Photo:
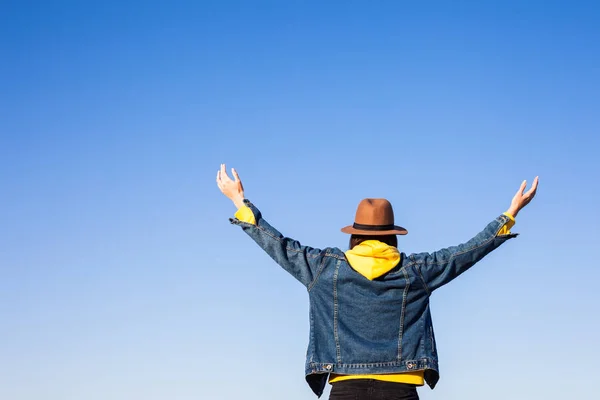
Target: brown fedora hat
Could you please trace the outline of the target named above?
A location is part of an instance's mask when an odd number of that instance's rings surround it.
[[[408,233],[406,229],[402,227],[394,225],[394,215],[391,203],[385,199],[376,199],[368,198],[362,200],[359,204],[356,213],[354,224],[342,228],[341,231],[348,234],[367,235],[404,235]]]

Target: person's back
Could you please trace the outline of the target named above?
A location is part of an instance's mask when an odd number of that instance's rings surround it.
[[[428,298],[433,291],[454,279],[507,240],[517,235],[509,233],[516,215],[535,195],[537,177],[530,192],[524,193],[525,181],[514,198],[509,210],[492,221],[478,234],[466,243],[431,253],[406,254],[398,252],[396,236],[406,234],[406,229],[395,225],[392,207],[386,199],[364,199],[359,205],[353,224],[341,229],[351,235],[349,250],[345,252],[338,248],[315,249],[284,236],[264,220],[259,210],[246,199],[237,172],[233,171],[235,181],[228,178],[223,164],[216,178],[222,192],[234,202],[238,209],[232,223],[240,226],[268,254],[307,288],[310,304],[310,335],[306,361],[306,379],[313,391],[320,397],[328,380],[333,386],[330,399],[346,399],[390,398],[401,395],[406,399],[419,399],[415,387],[426,383],[433,388],[439,379],[437,352]]]

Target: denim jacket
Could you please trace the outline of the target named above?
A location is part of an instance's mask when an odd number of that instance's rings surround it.
[[[285,237],[263,219],[259,210],[249,200],[243,200],[255,215],[256,225],[243,222],[235,218],[230,219],[231,223],[240,225],[245,232],[282,267],[306,287],[309,295],[310,333],[305,367],[306,381],[317,396],[321,397],[329,374],[371,374],[398,373],[423,370],[426,383],[433,389],[439,379],[438,356],[429,305],[429,297],[433,291],[454,279],[503,243],[518,234],[496,235],[510,218],[501,214],[468,242],[431,253],[401,254],[401,261],[392,271],[371,281],[352,269],[341,249],[333,247],[318,249],[302,245],[298,241]]]

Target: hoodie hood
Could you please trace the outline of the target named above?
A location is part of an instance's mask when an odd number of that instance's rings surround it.
[[[352,268],[368,279],[372,280],[383,275],[393,269],[400,261],[400,254],[397,248],[376,240],[366,240],[352,249],[345,252],[345,255]]]

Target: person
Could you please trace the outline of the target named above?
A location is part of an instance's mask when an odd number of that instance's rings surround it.
[[[534,179],[532,187],[525,193],[527,182],[523,181],[507,211],[493,220],[479,233],[465,243],[430,253],[407,254],[398,250],[397,235],[406,235],[408,230],[395,224],[392,206],[388,200],[371,198],[360,200],[353,223],[340,230],[350,235],[349,251],[333,247],[319,249],[303,245],[298,241],[284,236],[266,221],[257,207],[245,198],[243,185],[236,170],[232,169],[233,180],[228,175],[223,163],[217,173],[217,184],[222,193],[233,202],[238,210],[229,222],[239,226],[276,262],[306,287],[309,297],[310,333],[305,365],[306,381],[314,393],[320,398],[327,383],[332,385],[329,399],[397,399],[414,400],[419,398],[416,388],[426,383],[433,389],[439,379],[438,356],[429,304],[430,295],[437,289],[456,278],[506,241],[518,235],[510,232],[520,210],[532,200],[537,191],[538,177]]]

